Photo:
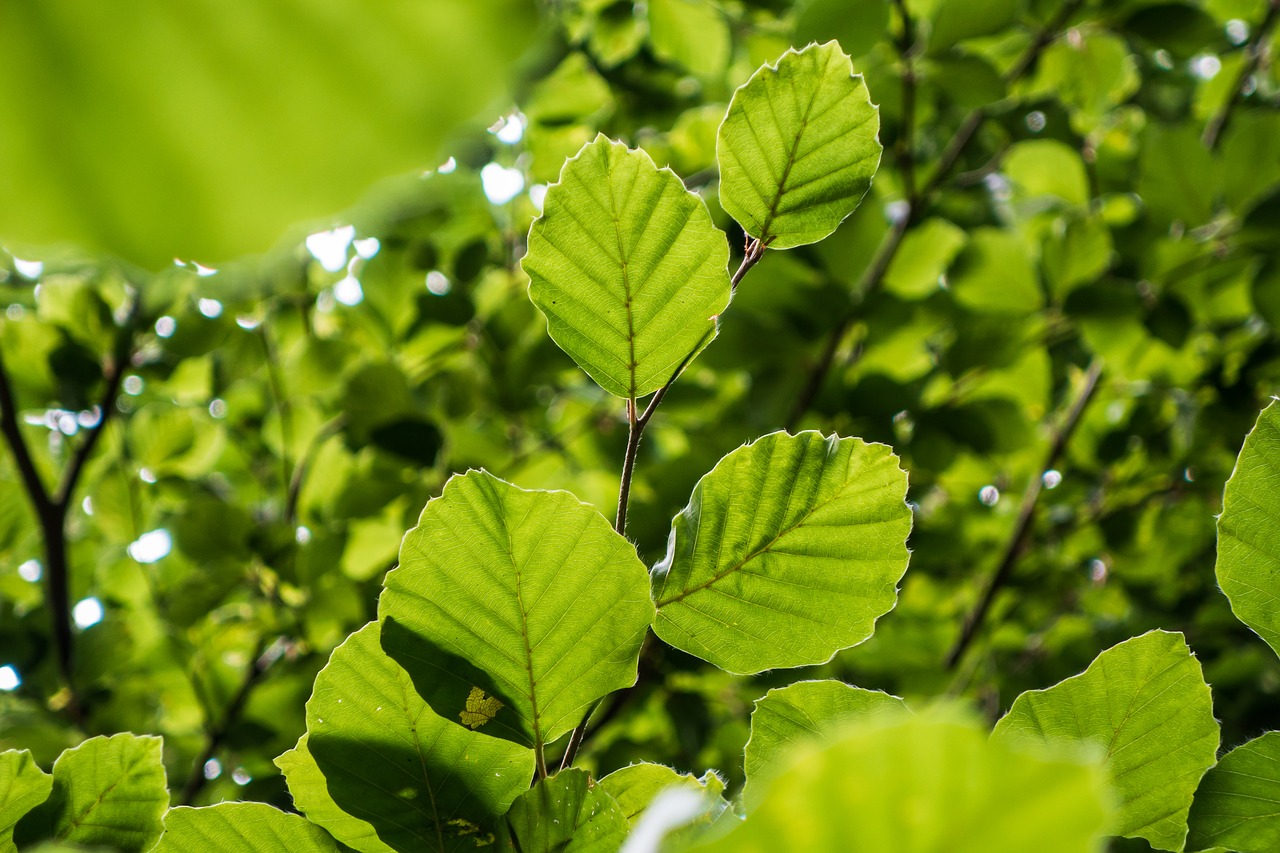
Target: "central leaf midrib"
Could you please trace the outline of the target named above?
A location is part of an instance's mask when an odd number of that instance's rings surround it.
[[[628,369],[629,383],[629,399],[636,399],[636,381],[637,367],[635,349],[635,333],[631,291],[629,278],[628,261],[624,246],[617,199],[613,182],[614,171],[611,146],[605,152],[607,181],[614,232],[617,244],[623,289],[629,353]]]
[[[761,240],[770,240],[769,230],[777,215],[777,210],[782,198],[787,192],[786,185],[793,167],[797,161],[797,155],[801,140],[808,126],[808,122],[817,98],[816,94],[808,101],[799,129],[796,134],[786,160],[781,177],[778,183],[778,189],[770,205],[761,229]],[[773,108],[771,93],[767,93],[765,98],[776,121],[776,112]]]

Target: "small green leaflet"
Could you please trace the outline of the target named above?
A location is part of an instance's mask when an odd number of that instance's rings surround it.
[[[719,131],[717,153],[720,169],[720,198],[723,208],[752,236],[771,248],[785,249],[816,242],[829,235],[860,204],[878,167],[882,149],[877,137],[879,126],[878,108],[871,104],[866,85],[835,41],[786,52],[774,66],[764,65],[734,95]]]
[[[704,202],[688,190],[671,170],[658,169],[647,154],[599,136],[565,164],[558,183],[548,188],[542,215],[533,223],[523,267],[530,278],[530,298],[547,317],[550,336],[605,390],[622,398],[636,398],[658,390],[715,337],[716,318],[729,303],[728,248],[724,235],[716,229]]]
[[[103,846],[126,853],[142,853],[151,849],[161,833],[161,819],[169,803],[165,770],[161,760],[161,738],[120,734],[109,737],[94,737],[62,753],[54,764],[52,793],[47,801],[30,812],[19,822],[14,836],[21,847],[46,839],[84,846]]]
[[[500,824],[496,850],[526,853],[616,853],[627,835],[629,826],[626,816],[616,801],[582,769],[570,768],[541,781],[516,800]]]
[[[1223,757],[1202,779],[1190,812],[1188,849],[1199,850],[1214,846],[1226,847],[1239,853],[1273,853],[1280,848],[1280,732],[1272,731],[1236,748]]]
[[[908,478],[888,446],[807,431],[794,436],[775,432],[728,454],[696,486],[687,507],[674,518],[667,554],[653,569],[652,582],[659,613],[654,630],[663,641],[737,675],[825,662],[838,651],[861,642],[873,634],[875,621],[893,608],[909,555],[906,544],[913,516],[905,501]]]
[[[1155,848],[1182,851],[1187,832],[1187,814],[1200,779],[1215,762],[1220,730],[1213,716],[1211,695],[1200,668],[1181,634],[1154,630],[1102,652],[1084,672],[1047,689],[1024,692],[995,727],[993,739],[1014,744],[1081,744],[1101,751],[1120,804],[1110,829],[1112,834],[1146,838]]]
[[[181,807],[170,809],[164,819],[164,834],[152,853],[208,853],[213,850],[228,853],[337,853],[339,847],[325,831],[299,815],[286,813],[263,803],[236,802],[201,808]]]
[[[1246,438],[1234,471],[1225,488],[1222,513],[1219,518],[1216,572],[1220,586],[1230,601],[1233,612],[1280,655],[1280,525],[1276,520],[1280,515],[1280,415],[1280,402],[1272,402],[1260,415],[1254,429]]]

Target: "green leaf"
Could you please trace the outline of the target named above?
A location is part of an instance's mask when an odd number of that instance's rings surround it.
[[[1260,415],[1254,428],[1246,438],[1233,472],[1225,487],[1222,513],[1219,517],[1216,573],[1219,584],[1229,600],[1233,612],[1280,655],[1280,527],[1275,520],[1280,514],[1280,491],[1276,484],[1276,472],[1280,470],[1280,403],[1272,402]]]
[[[530,298],[547,317],[550,336],[604,389],[620,397],[633,398],[656,391],[715,337],[716,316],[727,306],[730,296],[727,244],[700,198],[686,190],[678,177],[668,169],[659,170],[647,154],[599,136],[565,164],[558,183],[547,190],[543,213],[533,224],[523,267],[530,277]]]
[[[328,664],[317,676],[313,693],[307,704],[307,748],[321,774],[328,795],[340,810],[372,826],[380,840],[394,850],[450,851],[472,849],[529,783],[533,774],[533,753],[522,747],[475,731],[435,714],[414,690],[410,677],[379,646],[379,625],[375,621],[354,634],[333,652]],[[306,775],[295,779],[300,788],[293,794],[300,809],[316,803],[322,819],[334,820],[325,800],[325,791],[308,787]],[[360,827],[344,824],[334,827],[344,832],[358,832]]]
[[[832,680],[796,682],[786,687],[773,689],[756,701],[751,717],[751,734],[744,751],[744,766],[746,781],[743,792],[743,801],[751,808],[759,801],[761,787],[785,765],[785,760],[797,747],[829,741],[852,722],[907,712],[906,706],[902,699],[883,692],[866,690]]]
[[[654,616],[645,569],[632,546],[594,509],[565,492],[525,491],[479,470],[451,478],[440,497],[431,500],[401,546],[400,567],[389,573],[379,607],[385,649],[410,673],[418,690],[441,716],[485,727],[485,732],[540,747],[572,729],[598,698],[635,682],[640,644]]]
[[[718,136],[721,205],[749,234],[773,248],[783,249],[816,242],[829,235],[860,204],[880,163],[879,110],[871,104],[866,86],[836,42],[786,52],[775,65],[762,66],[734,95]]]
[[[334,801],[328,790],[325,777],[310,752],[308,743],[309,735],[304,733],[294,748],[277,757],[274,763],[282,771],[295,807],[313,823],[322,827],[340,842],[360,853],[391,853],[393,849],[378,838],[376,829],[368,822],[347,814]]]
[[[325,831],[299,815],[286,813],[263,803],[235,802],[200,808],[178,807],[169,810],[164,818],[164,833],[153,853],[206,853],[213,850],[229,853],[336,853],[339,848]]]
[[[648,0],[649,38],[656,56],[703,77],[713,78],[723,72],[730,56],[731,36],[728,20],[718,4],[712,0]]]
[[[1188,849],[1199,850],[1215,846],[1228,848],[1239,853],[1266,853],[1280,849],[1280,732],[1269,732],[1234,749],[1222,758],[1202,779],[1190,812],[1189,823]]]
[[[801,751],[795,762],[772,782],[758,808],[727,836],[694,849],[704,853],[778,853],[826,850],[890,851],[910,853],[1095,853],[1107,820],[1105,777],[1097,766],[1076,761],[1044,758],[989,740],[982,726],[955,713],[865,721],[850,729],[844,738],[817,751]]]
[[[641,815],[663,791],[673,787],[691,791],[706,798],[708,808],[702,822],[713,820],[729,805],[723,800],[724,782],[713,771],[707,771],[700,779],[689,773],[682,774],[665,765],[643,762],[624,767],[609,774],[599,781],[599,786],[614,798],[632,827]]]
[[[119,734],[109,737],[94,737],[63,753],[54,764],[52,793],[48,800],[27,814],[18,824],[15,837],[21,847],[46,838],[83,846],[105,846],[128,853],[150,850],[161,833],[161,819],[169,803],[165,770],[161,760],[162,740],[158,737]]]
[[[1025,0],[940,0],[932,5],[929,23],[930,31],[928,45],[930,53],[939,53],[963,40],[999,32],[1014,22]]]
[[[890,447],[808,431],[794,436],[778,431],[729,453],[697,484],[687,507],[675,517],[666,555],[653,570],[653,594],[659,610],[654,632],[667,643],[736,674],[819,663],[871,636],[876,620],[896,605],[896,585],[908,566],[906,542],[913,516],[905,501],[907,479]]]
[[[1084,672],[1047,689],[1023,693],[996,726],[993,737],[1012,743],[1085,743],[1103,750],[1112,783],[1121,805],[1110,828],[1113,835],[1144,838],[1157,848],[1182,851],[1187,832],[1187,813],[1200,778],[1215,762],[1220,730],[1213,716],[1211,696],[1200,666],[1179,633],[1153,631],[1102,652]]]
[[[53,786],[53,779],[36,765],[31,753],[26,750],[11,750],[0,753],[0,848],[11,848],[14,828],[18,820],[49,797]]]
[[[861,0],[855,4],[843,0],[802,0],[796,4],[795,26],[793,45],[804,45],[811,42],[824,43],[833,39],[839,43],[841,49],[853,57],[861,56],[872,49],[888,28],[890,0]]]
[[[615,853],[627,836],[629,826],[626,816],[616,801],[582,769],[571,768],[541,781],[515,801],[500,825],[497,849],[533,853]]]
[[[992,227],[978,227],[971,232],[968,244],[958,257],[949,276],[956,302],[973,311],[990,314],[1029,314],[1042,308],[1043,297],[1035,268],[1024,240],[1014,232]]]
[[[0,209],[0,235],[7,246],[74,242],[158,270],[176,257],[212,264],[267,249],[294,223],[333,215],[357,202],[375,180],[439,164],[445,138],[459,123],[477,117],[502,91],[511,64],[536,32],[535,4],[526,0],[436,0],[428,4],[385,0],[328,0],[284,6],[239,0],[202,0],[178,4],[155,0],[135,3],[126,17],[107,5],[51,0],[37,4],[5,4],[0,15],[0,109],[8,128],[0,137],[0,185],[15,202]]]
[[[925,220],[907,232],[903,239],[900,250],[896,252],[884,276],[884,287],[888,292],[905,299],[916,300],[925,298],[939,291],[946,271],[969,240],[966,232],[947,220],[935,217]]]

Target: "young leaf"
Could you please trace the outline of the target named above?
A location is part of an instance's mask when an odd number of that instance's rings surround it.
[[[1188,849],[1199,850],[1217,846],[1244,853],[1266,853],[1280,849],[1280,732],[1269,732],[1234,749],[1222,758],[1202,779],[1190,811]]]
[[[667,643],[737,675],[825,662],[840,650],[862,642],[872,634],[875,621],[896,604],[896,585],[907,567],[909,553],[905,544],[913,519],[905,500],[908,478],[888,446],[807,431],[794,436],[778,431],[729,453],[697,484],[687,507],[674,518],[667,553],[653,571],[653,594],[659,610],[654,632]]]
[[[52,790],[53,779],[36,765],[31,753],[26,750],[11,750],[0,753],[0,849],[12,849],[13,828],[20,818],[47,799]]]
[[[728,249],[724,235],[715,228],[703,200],[688,191],[673,171],[657,168],[647,153],[598,137],[564,165],[559,182],[548,189],[542,215],[533,223],[523,267],[530,278],[530,298],[547,317],[550,336],[606,391],[624,398],[643,396],[661,388],[686,360],[700,352],[715,336],[716,318],[729,302]]]
[[[307,748],[323,778],[294,775],[288,779],[298,808],[318,807],[317,824],[327,818],[339,832],[350,833],[359,841],[360,826],[337,822],[326,801],[331,800],[339,810],[370,825],[384,844],[394,850],[426,850],[438,852],[472,849],[520,792],[526,790],[534,770],[532,752],[522,747],[475,731],[436,715],[416,693],[409,677],[380,647],[377,622],[365,626],[335,649],[327,666],[317,675],[313,694],[307,705]]]
[[[701,853],[777,853],[781,851],[893,851],[899,853],[1086,853],[1097,851],[1107,818],[1105,777],[1098,766],[1065,760],[1051,760],[989,740],[983,727],[956,714],[936,712],[919,717],[907,716],[862,722],[819,751],[808,750],[770,784],[758,808],[727,836],[695,849]]]
[[[162,741],[157,737],[118,734],[110,737],[94,737],[63,753],[54,764],[52,793],[47,801],[27,814],[18,824],[14,835],[21,847],[47,838],[82,846],[103,846],[129,853],[150,850],[160,835],[162,816],[169,803],[165,771],[161,759]]]
[[[751,734],[744,751],[745,782],[743,800],[750,808],[758,802],[761,788],[784,764],[784,758],[802,745],[825,741],[842,732],[848,723],[907,711],[905,703],[899,698],[883,692],[866,690],[832,680],[796,682],[786,687],[773,689],[756,702],[751,717]]]
[[[627,836],[629,825],[626,817],[616,801],[581,769],[571,768],[541,781],[515,801],[499,827],[497,850],[524,853],[615,853]]]
[[[1212,699],[1199,665],[1181,634],[1153,631],[1102,652],[1084,672],[1047,689],[1022,693],[995,727],[993,738],[1010,742],[1082,742],[1101,749],[1121,805],[1110,828],[1113,835],[1144,838],[1159,849],[1182,851],[1187,832],[1187,815],[1196,787],[1206,770],[1215,763],[1220,731],[1212,712]]]
[[[235,851],[239,853],[337,853],[339,848],[325,831],[299,815],[286,813],[263,803],[225,802],[214,806],[201,808],[179,807],[170,809],[164,817],[164,833],[152,853],[206,853],[210,851]]]
[[[479,470],[451,478],[440,497],[431,500],[401,546],[400,567],[390,572],[379,604],[384,649],[409,672],[419,692],[443,716],[540,749],[574,727],[598,698],[635,682],[640,644],[654,616],[645,570],[633,547],[594,509],[565,492],[525,491]]]
[[[282,771],[295,807],[313,823],[323,828],[336,839],[359,853],[393,853],[393,849],[381,840],[372,824],[347,814],[334,801],[328,790],[326,779],[310,752],[308,744],[309,735],[304,733],[294,747],[276,758],[274,763]]]
[[[659,794],[672,787],[684,789],[705,797],[708,808],[699,822],[709,822],[719,816],[729,804],[723,800],[724,782],[713,771],[707,771],[700,779],[688,773],[682,775],[669,766],[643,762],[624,767],[609,774],[599,781],[599,786],[614,798],[632,827]]]
[[[851,61],[834,41],[784,53],[775,66],[765,65],[735,92],[718,135],[717,153],[720,169],[720,198],[723,208],[752,236],[773,248],[783,249],[816,242],[829,235],[861,202],[878,167],[882,149],[877,137],[879,126],[878,108],[871,104],[863,77],[853,73]]]
[[[1255,427],[1246,438],[1234,471],[1225,488],[1222,513],[1219,517],[1216,574],[1221,588],[1230,601],[1233,612],[1280,655],[1280,526],[1275,521],[1280,515],[1280,492],[1275,483],[1280,467],[1280,402],[1272,402],[1260,415]]]

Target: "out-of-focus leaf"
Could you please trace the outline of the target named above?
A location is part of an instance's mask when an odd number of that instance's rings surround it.
[[[1189,817],[1188,849],[1201,850],[1211,847],[1222,847],[1242,853],[1266,853],[1280,848],[1280,732],[1269,732],[1234,749],[1226,755],[1204,776],[1196,793]]]
[[[762,67],[735,93],[719,133],[720,199],[723,208],[752,236],[773,248],[782,249],[813,243],[829,235],[860,204],[880,163],[879,110],[871,104],[865,83],[836,43],[831,42],[785,53],[775,64]]]
[[[1013,22],[1025,4],[1025,0],[938,0],[931,4],[929,46],[930,52],[941,52],[961,41],[998,32]]]
[[[1220,586],[1230,601],[1233,612],[1280,655],[1280,526],[1275,523],[1280,511],[1280,493],[1277,489],[1275,472],[1280,468],[1280,403],[1272,402],[1260,415],[1254,428],[1247,437],[1224,493],[1223,510],[1218,520],[1218,547],[1216,573]]]
[[[149,851],[160,835],[162,816],[169,803],[165,771],[161,759],[161,738],[120,734],[109,737],[94,737],[63,753],[54,764],[52,792],[48,800],[19,820],[14,836],[21,847],[47,838],[84,846],[100,845],[129,853]]]
[[[931,218],[924,221],[905,236],[900,250],[895,255],[884,277],[884,286],[886,290],[905,299],[922,299],[938,291],[949,266],[969,239],[964,230],[944,219]]]
[[[853,57],[858,57],[868,52],[883,35],[889,24],[889,1],[885,0],[861,0],[851,3],[846,0],[801,0],[797,7],[793,44],[799,48],[811,42],[821,44],[834,40],[839,43],[841,50]]]
[[[1042,306],[1043,298],[1036,270],[1023,239],[1010,231],[994,228],[976,228],[969,234],[969,242],[956,260],[948,276],[950,286],[958,303],[974,311],[989,314],[1030,314]]]
[[[1154,630],[1101,653],[1085,672],[1050,688],[1023,693],[996,726],[993,738],[1009,743],[1081,743],[1104,751],[1109,776],[1121,802],[1110,828],[1112,834],[1144,838],[1160,849],[1182,851],[1187,832],[1187,813],[1200,778],[1215,762],[1220,730],[1213,716],[1212,700],[1199,665],[1180,634]]]
[[[896,584],[907,568],[906,540],[913,520],[905,501],[906,477],[888,446],[808,432],[793,436],[779,431],[732,452],[696,485],[688,506],[674,518],[667,553],[653,570],[653,595],[659,610],[654,630],[664,641],[734,673],[754,673],[767,669],[820,663],[871,635],[876,620],[896,604]]]
[[[844,737],[818,751],[799,751],[791,767],[773,780],[757,809],[726,837],[693,849],[729,853],[778,853],[856,850],[914,853],[1096,853],[1109,815],[1105,776],[1096,765],[1063,759],[1043,758],[988,739],[984,728],[966,718],[935,712],[924,717],[869,721],[849,727]]]
[[[388,574],[379,606],[383,647],[412,675],[414,684],[439,715],[539,748],[572,729],[599,697],[635,682],[640,644],[653,618],[646,571],[631,545],[595,510],[565,492],[525,491],[479,470],[449,480],[441,496],[430,501],[402,544],[399,567]]]
[[[500,825],[497,842],[498,850],[524,853],[615,853],[627,835],[629,826],[626,816],[616,801],[582,769],[570,768],[541,781],[515,801]]]
[[[701,76],[710,77],[722,73],[730,56],[731,36],[728,20],[715,0],[648,0],[649,39],[657,56]]]
[[[378,623],[369,623],[335,650],[326,668],[317,676],[314,691],[307,705],[307,749],[324,780],[305,774],[289,779],[300,809],[314,804],[330,825],[359,842],[359,827],[343,822],[329,810],[329,802],[372,827],[381,841],[395,850],[429,850],[441,853],[472,849],[533,777],[533,755],[529,750],[437,716],[415,692],[410,677],[380,648]]]
[[[785,766],[787,760],[799,747],[828,741],[845,730],[850,723],[906,712],[906,704],[899,698],[883,692],[866,690],[832,680],[797,682],[786,687],[773,689],[756,701],[751,717],[751,736],[744,751],[744,768],[747,780],[743,793],[743,800],[750,808],[759,802],[762,790],[772,776]]]
[[[530,298],[547,317],[550,336],[604,389],[625,399],[646,395],[662,387],[688,358],[702,350],[714,338],[716,317],[729,301],[728,248],[723,235],[713,225],[704,203],[669,170],[658,170],[647,154],[599,137],[565,165],[560,182],[547,191],[543,214],[533,225],[523,266],[530,277]]]
[[[523,0],[438,0],[431,2],[329,0],[285,7],[249,2],[140,3],[123,16],[107,6],[52,0],[36,5],[6,5],[0,19],[0,109],[7,118],[0,140],[0,182],[9,197],[22,201],[0,209],[0,232],[8,245],[75,243],[157,269],[179,257],[211,264],[269,248],[293,223],[333,215],[359,200],[370,185],[384,177],[436,165],[447,134],[461,122],[473,119],[498,97],[511,65],[536,30],[534,4]]]
[[[240,853],[337,853],[339,848],[325,831],[299,815],[286,813],[263,803],[247,802],[226,802],[213,806],[200,808],[180,807],[170,809],[164,817],[164,833],[154,849],[155,853],[206,853],[213,850]]]

